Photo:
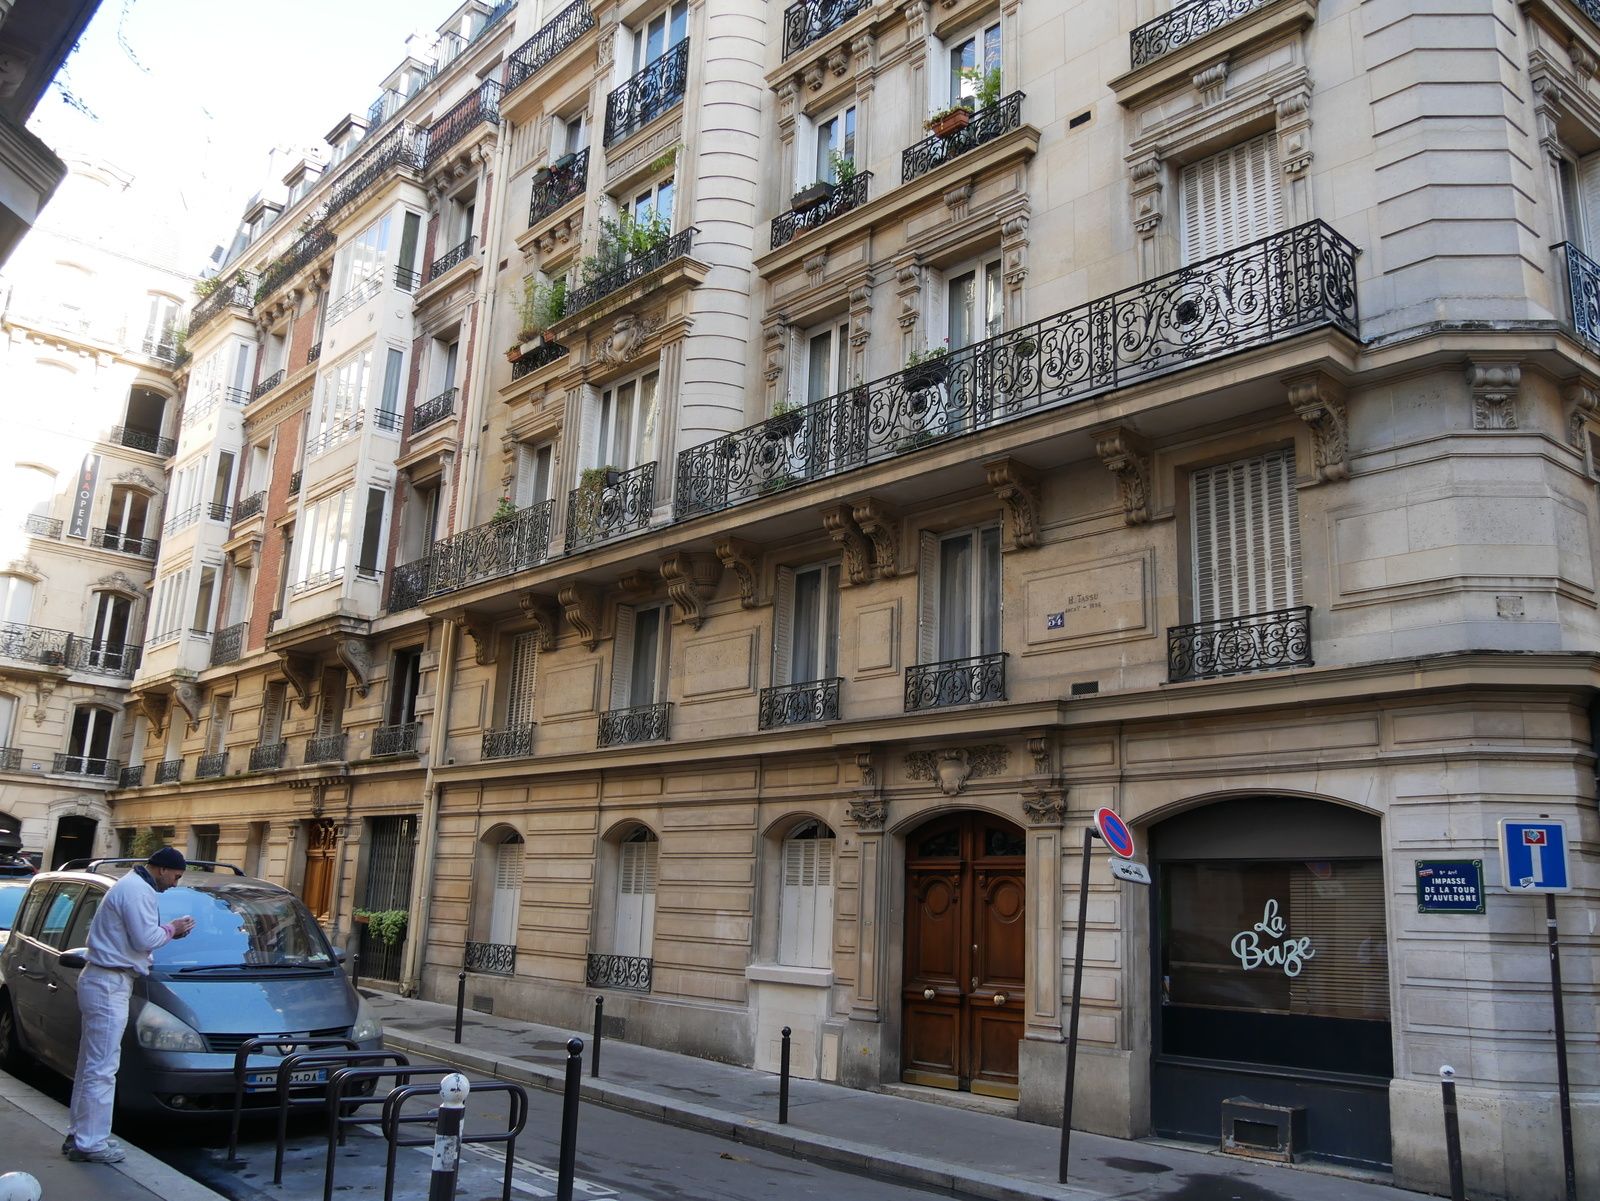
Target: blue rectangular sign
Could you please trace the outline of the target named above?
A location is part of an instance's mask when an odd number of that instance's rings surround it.
[[[1510,892],[1568,892],[1572,888],[1569,861],[1569,850],[1564,824],[1561,820],[1543,819],[1527,821],[1507,818],[1500,821],[1500,845],[1503,886]]]
[[[1446,913],[1485,913],[1482,860],[1415,861],[1418,912]]]

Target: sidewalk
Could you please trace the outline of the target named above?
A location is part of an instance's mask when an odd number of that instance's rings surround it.
[[[1181,1198],[1237,1197],[1260,1201],[1414,1201],[1423,1195],[1348,1176],[1255,1162],[1154,1142],[1120,1140],[1074,1131],[1071,1186],[1057,1185],[1059,1129],[984,1113],[807,1080],[791,1081],[789,1125],[777,1125],[777,1076],[609,1039],[603,1044],[600,1080],[588,1078],[588,1031],[569,1031],[467,1011],[461,1046],[453,1043],[454,1008],[377,991],[363,991],[384,1024],[387,1045],[459,1065],[467,1070],[557,1091],[562,1088],[566,1040],[576,1033],[586,1041],[583,1099],[773,1151],[949,1192],[999,1201],[1084,1201],[1107,1197]],[[580,1126],[579,1155],[601,1155],[599,1148],[584,1148]]]
[[[0,1071],[0,1173],[25,1170],[41,1183],[43,1201],[222,1201],[227,1199],[124,1141],[127,1160],[115,1165],[71,1163],[59,1153],[68,1123],[68,1110],[45,1094]]]

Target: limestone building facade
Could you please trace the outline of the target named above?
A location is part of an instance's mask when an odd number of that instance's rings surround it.
[[[1596,543],[1600,361],[1597,285],[1600,11],[1564,0],[1471,0],[1444,17],[1419,0],[802,0],[784,9],[729,0],[580,0],[459,9],[439,54],[330,136],[331,165],[241,255],[226,298],[191,324],[189,396],[217,338],[236,342],[239,429],[199,440],[250,465],[217,532],[211,652],[147,660],[137,686],[182,781],[117,794],[118,825],[208,829],[220,851],[297,887],[399,987],[446,999],[463,967],[475,1007],[579,1026],[598,988],[626,1038],[770,1068],[785,1024],[803,1072],[847,1083],[972,1090],[1059,1121],[1072,930],[1082,903],[1089,923],[1076,1115],[1089,1130],[1215,1140],[1228,1097],[1300,1112],[1303,1154],[1393,1169],[1398,1183],[1440,1189],[1438,1067],[1458,1070],[1474,1189],[1514,1198],[1553,1188],[1554,1079],[1541,906],[1503,889],[1494,848],[1500,818],[1559,816],[1578,847],[1576,895],[1562,902],[1581,1180],[1600,1182],[1594,946]],[[1080,896],[1084,828],[1101,805],[1127,818],[1154,875],[1151,888],[1114,880],[1096,849]],[[1418,865],[1480,862],[1484,913],[1420,912]],[[407,908],[404,943],[378,949],[354,910]],[[190,756],[224,753],[221,773],[190,782]],[[237,659],[217,659],[222,632],[243,623]]]

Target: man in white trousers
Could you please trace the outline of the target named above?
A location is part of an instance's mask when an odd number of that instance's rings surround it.
[[[126,1155],[110,1137],[116,1081],[134,977],[149,975],[153,951],[172,939],[185,937],[193,928],[193,918],[185,916],[161,924],[156,896],[176,884],[187,868],[183,854],[171,847],[162,847],[108,890],[92,920],[87,938],[87,965],[80,974],[77,993],[81,1024],[80,1044],[72,1094],[69,1129],[61,1151],[75,1162],[118,1163]]]

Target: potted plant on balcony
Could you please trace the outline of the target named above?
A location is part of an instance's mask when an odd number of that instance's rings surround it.
[[[513,520],[517,516],[518,510],[510,495],[502,495],[499,499],[497,507],[490,519],[491,523],[500,524]]]
[[[546,164],[542,164],[533,172],[532,179],[532,183],[534,187],[541,187],[547,183],[552,173],[552,167]]]
[[[544,345],[546,331],[564,316],[566,285],[564,276],[545,283],[538,283],[531,276],[525,285],[523,298],[518,305],[519,328],[517,336],[520,353],[528,353]]]
[[[568,151],[555,159],[550,165],[549,170],[554,171],[564,170],[574,162],[577,156],[577,152],[573,151]]]
[[[837,150],[830,150],[828,158],[835,181],[836,188],[842,189],[850,185],[859,173],[853,157],[844,154]]]
[[[793,435],[801,428],[803,406],[796,402],[781,399],[774,405],[772,417],[765,423],[764,433],[770,440],[778,441]]]
[[[193,286],[193,292],[198,299],[205,299],[212,295],[221,285],[221,277],[213,277],[197,280]]]
[[[925,127],[936,136],[943,138],[949,138],[967,127],[971,118],[971,110],[963,103],[959,101],[947,107],[934,111],[926,120]]]
[[[945,344],[922,351],[914,351],[908,359],[901,377],[906,392],[912,394],[924,392],[943,383],[948,373],[948,339],[944,339]]]
[[[597,495],[606,488],[616,486],[620,479],[621,470],[611,465],[603,465],[584,469],[580,474],[579,483],[579,490],[586,494]]]
[[[797,190],[791,197],[791,208],[796,213],[804,213],[819,206],[831,198],[835,190],[835,185],[831,182],[819,179]]]

